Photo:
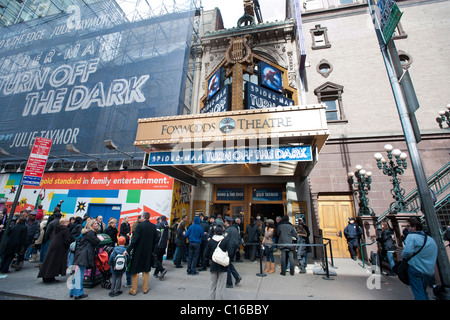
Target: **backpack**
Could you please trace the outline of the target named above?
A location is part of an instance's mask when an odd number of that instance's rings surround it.
[[[113,270],[118,271],[123,271],[126,269],[127,263],[127,257],[123,254],[117,254],[114,259],[114,261]]]

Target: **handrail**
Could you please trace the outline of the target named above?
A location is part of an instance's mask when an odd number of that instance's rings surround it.
[[[435,194],[437,196],[444,192],[450,185],[450,162],[449,162],[427,179],[427,184]],[[418,192],[418,188],[416,188],[405,196],[405,201],[407,206],[412,205],[411,210],[416,212],[420,210],[420,204]],[[385,218],[391,211],[391,207],[380,215],[377,219],[377,225],[386,219]]]
[[[365,270],[364,254],[363,245],[367,245],[365,246],[369,245],[369,246],[374,244],[375,242],[376,244],[376,240],[373,241],[373,242],[369,244],[370,243],[361,243],[360,248],[361,255],[363,266],[362,266]]]

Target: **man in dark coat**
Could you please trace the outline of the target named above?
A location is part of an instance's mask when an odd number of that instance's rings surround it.
[[[131,255],[131,263],[130,267],[131,281],[132,282],[129,294],[136,296],[139,276],[139,273],[143,272],[143,292],[144,294],[148,293],[149,287],[149,273],[153,264],[153,255],[157,241],[157,233],[156,226],[149,221],[150,215],[147,211],[142,214],[143,221],[138,224],[132,238],[131,243],[127,248],[126,252]]]
[[[353,260],[357,260],[357,255],[356,251],[360,244],[360,240],[362,235],[362,229],[355,223],[355,219],[353,217],[349,217],[349,223],[344,230],[344,234],[347,240],[348,244],[348,248],[350,253]]]
[[[70,245],[75,239],[70,233],[68,228],[69,220],[68,218],[61,218],[59,221],[60,224],[55,228],[51,242],[49,246],[47,254],[41,267],[37,278],[43,278],[43,283],[49,283],[57,281],[54,277],[59,275],[66,276],[68,250]]]
[[[286,275],[287,260],[289,260],[290,266],[290,274],[294,276],[295,268],[295,263],[293,258],[294,246],[283,246],[283,244],[289,245],[294,243],[294,240],[297,241],[297,233],[293,225],[289,222],[289,218],[286,214],[282,218],[282,222],[279,223],[276,230],[279,247],[281,254],[281,270],[280,274],[284,276]]]
[[[250,218],[250,224],[246,226],[246,230],[247,242],[249,243],[250,257],[250,261],[254,263],[256,256],[257,245],[259,242],[259,230],[256,224],[255,225],[255,220],[252,216],[252,218]]]
[[[0,270],[3,273],[9,273],[9,267],[14,258],[16,253],[22,252],[25,250],[25,246],[27,233],[27,228],[25,224],[27,218],[26,214],[21,213],[15,225],[10,227],[6,234],[3,236],[8,237],[4,251],[2,256],[2,260]]]

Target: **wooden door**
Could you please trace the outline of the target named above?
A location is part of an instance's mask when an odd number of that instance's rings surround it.
[[[320,227],[323,232],[323,237],[331,239],[331,242],[334,258],[346,258],[350,257],[346,240],[343,233],[348,221],[348,217],[354,216],[353,199],[351,195],[347,196],[332,196],[328,195],[326,196],[319,196],[318,199],[319,217]]]

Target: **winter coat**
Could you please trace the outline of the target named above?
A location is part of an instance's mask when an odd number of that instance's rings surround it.
[[[169,237],[169,226],[167,222],[168,221],[161,221],[156,227],[159,233],[159,237],[158,241],[156,245],[157,248],[164,249],[168,246],[167,245]]]
[[[185,234],[185,238],[189,239],[189,242],[197,243],[201,243],[203,238],[204,238],[204,231],[202,227],[200,225],[200,218],[195,216],[194,220],[194,224],[190,226]]]
[[[131,233],[131,228],[129,224],[130,223],[122,223],[120,226],[120,231],[119,236],[121,236],[125,237],[127,246],[129,243],[129,235],[127,235]]]
[[[47,241],[51,240],[52,236],[53,236],[54,230],[59,224],[59,221],[61,217],[61,214],[59,213],[54,213],[49,219],[46,228],[44,236],[44,243]],[[53,215],[53,219],[51,219],[52,217]]]
[[[396,246],[394,241],[392,237],[394,233],[392,230],[383,230],[379,238],[376,239],[381,245],[383,253],[384,254],[389,251],[394,251],[396,250]]]
[[[407,260],[409,257],[408,265],[411,266],[421,273],[430,276],[434,276],[436,262],[438,253],[438,248],[436,243],[432,237],[428,236],[422,231],[415,231],[408,234],[405,240],[404,248],[401,254],[402,258]],[[418,252],[424,243],[426,237],[427,237],[425,245],[421,251],[411,258],[414,253]]]
[[[355,223],[349,223],[344,230],[344,234],[347,240],[349,241],[357,239],[359,240],[361,238],[362,234],[362,229]]]
[[[36,220],[32,221],[28,220],[25,223],[25,224],[27,228],[27,235],[26,244],[29,245],[33,243],[37,240],[40,234],[40,223]]]
[[[58,225],[55,230],[46,255],[42,265],[38,274],[38,278],[52,278],[59,275],[66,276],[68,250],[71,242],[75,240],[71,235],[69,230],[66,226]]]
[[[115,247],[114,248],[109,258],[109,262],[111,273],[116,274],[118,274],[122,273],[126,271],[126,267],[122,270],[114,270],[114,262],[117,255],[123,254],[126,250],[127,249],[125,246],[121,246],[119,245]],[[125,256],[127,260],[126,264],[127,266],[129,257],[130,256],[126,255]]]
[[[260,233],[258,228],[256,224],[254,223],[252,224],[247,225],[246,231],[247,239],[248,243],[258,243],[259,241],[259,235]]]
[[[183,233],[184,232],[186,231],[185,228],[178,228],[176,232],[176,237],[175,242],[176,246],[181,247],[186,247],[186,239]]]
[[[153,264],[153,255],[157,241],[157,233],[156,226],[148,220],[144,220],[144,221],[138,224],[133,234],[133,237],[130,245],[128,246],[127,251],[130,255],[131,252],[131,257],[130,274],[137,274],[143,272],[150,272],[151,268]]]
[[[228,268],[216,263],[212,260],[212,256],[220,241],[222,241],[220,245],[220,248],[225,251],[228,244],[229,238],[226,238],[222,235],[215,235],[209,240],[204,253],[206,258],[207,257],[210,261],[210,272],[227,272]]]
[[[228,238],[226,244],[227,242],[227,246],[226,248],[231,258],[240,244],[240,236],[238,231],[234,226],[230,226],[226,228],[225,233],[225,237]]]
[[[108,226],[105,230],[105,232],[104,233],[108,235],[110,237],[114,247],[117,244],[118,240],[117,236],[118,232],[118,231],[116,227]]]
[[[3,235],[8,237],[4,251],[5,256],[10,256],[14,255],[24,249],[25,243],[26,245],[27,228],[24,223],[17,222],[16,224],[9,229],[7,234]]]
[[[82,237],[76,247],[74,255],[73,265],[79,265],[84,266],[88,268],[93,268],[95,265],[95,252],[97,247],[101,241],[97,236],[97,235],[94,231],[90,230],[82,229]]]
[[[290,222],[286,221],[283,221],[278,224],[276,232],[277,232],[278,244],[292,244],[297,238],[297,233],[294,227]],[[294,250],[294,246],[280,246],[277,248],[281,249],[285,249]]]

